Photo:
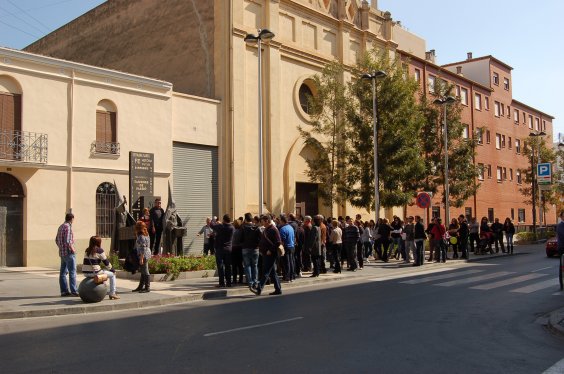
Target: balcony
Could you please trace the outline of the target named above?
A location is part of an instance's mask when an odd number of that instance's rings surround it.
[[[21,131],[0,129],[0,161],[7,161],[27,163],[46,164],[48,159],[48,138],[47,134]]]
[[[120,143],[116,142],[103,142],[95,141],[91,143],[91,148],[90,152],[92,156],[102,156],[106,155],[112,157],[112,156],[116,157],[120,155]]]

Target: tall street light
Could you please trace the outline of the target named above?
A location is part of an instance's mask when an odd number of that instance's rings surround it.
[[[537,177],[537,173],[536,169],[537,169],[540,162],[540,139],[538,142],[537,163],[537,167],[534,167],[534,147],[531,147],[531,162],[533,182],[532,189],[532,200],[533,204],[532,208],[533,220],[533,230],[535,241],[537,238],[537,232],[536,227],[537,229],[536,208],[536,197],[537,181],[538,183]],[[535,138],[545,136],[547,134],[543,131],[539,132],[530,132],[529,136]],[[539,198],[539,215],[543,214],[540,213],[542,208],[541,203]],[[539,189],[539,196],[540,194],[540,187]]]
[[[447,227],[450,223],[450,217],[449,194],[449,177],[448,154],[448,140],[447,117],[447,106],[457,101],[453,96],[445,96],[447,97],[438,98],[434,100],[434,104],[438,105],[443,106],[444,110],[444,150],[445,154],[444,169],[444,174],[445,178],[444,183],[445,205],[445,224]]]
[[[379,219],[380,205],[379,185],[378,164],[378,138],[377,115],[377,99],[376,82],[378,79],[382,79],[386,77],[387,73],[383,71],[379,70],[372,73],[373,74],[366,73],[361,76],[362,79],[371,80],[372,84],[373,108],[373,126],[374,148],[374,188],[375,210],[375,221],[377,225]]]
[[[262,43],[267,43],[274,38],[275,34],[267,29],[258,29],[258,35],[251,34],[247,34],[243,40],[249,45],[257,45],[258,49],[258,117],[259,121],[258,136],[258,144],[259,148],[258,152],[259,182],[259,204],[258,215],[263,215],[264,197],[264,187],[263,164],[263,104],[262,81]]]

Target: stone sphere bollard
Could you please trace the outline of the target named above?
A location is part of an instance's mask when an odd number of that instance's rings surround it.
[[[93,278],[87,277],[79,284],[78,291],[79,295],[83,302],[88,303],[96,303],[102,301],[105,297],[107,293],[107,287],[105,283],[97,284],[94,282]]]

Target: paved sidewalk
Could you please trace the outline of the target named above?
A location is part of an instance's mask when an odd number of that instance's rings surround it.
[[[58,277],[59,273],[57,269],[34,267],[24,268],[0,268],[0,319],[26,318],[73,314],[80,314],[124,310],[158,306],[239,295],[253,295],[245,285],[238,285],[231,288],[217,288],[217,277],[210,277],[161,282],[151,282],[151,293],[131,293],[132,289],[136,288],[138,281],[118,277],[117,284],[118,293],[121,299],[112,301],[106,298],[100,303],[87,304],[77,297],[61,297],[59,292]],[[413,267],[400,261],[391,260],[388,264],[380,261],[365,264],[364,269],[356,272],[344,272],[340,274],[328,273],[316,278],[309,278],[308,272],[301,278],[291,283],[282,283],[283,291],[292,288],[316,285],[353,279],[386,277],[409,273],[415,275],[421,271],[442,267],[463,266],[468,262],[461,260],[449,260],[446,264],[427,263],[422,267]],[[506,255],[475,256],[471,261],[504,256]],[[557,330],[559,325],[564,332],[562,321],[564,314],[561,320],[555,321]],[[265,289],[266,294],[272,290],[272,285]],[[78,284],[83,278],[80,273],[77,277]]]

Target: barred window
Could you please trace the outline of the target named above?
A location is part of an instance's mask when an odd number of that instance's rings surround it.
[[[96,235],[105,238],[109,238],[112,236],[113,228],[115,221],[115,216],[114,212],[116,205],[116,194],[115,187],[112,183],[104,182],[97,187],[96,194]]]

